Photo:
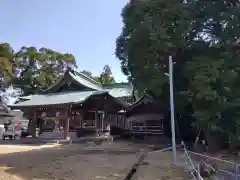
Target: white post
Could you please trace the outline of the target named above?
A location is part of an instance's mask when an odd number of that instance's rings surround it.
[[[173,157],[172,162],[175,167],[177,162],[176,153],[176,148],[175,131],[175,127],[174,110],[174,106],[173,89],[173,67],[172,56],[169,56],[169,76],[170,92],[170,102],[171,118],[171,125],[172,141],[172,159]]]
[[[201,180],[200,167],[200,163],[198,163],[197,170],[197,179],[200,180]]]
[[[105,119],[105,112],[103,112],[101,119],[101,133],[102,133],[104,129],[104,125],[105,121],[104,123]]]

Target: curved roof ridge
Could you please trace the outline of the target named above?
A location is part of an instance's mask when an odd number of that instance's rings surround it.
[[[40,94],[46,92],[50,90],[62,82],[66,76],[69,72],[70,69],[68,68],[65,72],[63,76],[60,80],[56,81],[56,83],[51,86],[50,87],[46,89],[41,91]]]
[[[41,91],[41,93],[40,94],[49,92],[52,89],[58,86],[59,84],[60,86],[63,81],[64,83],[64,81],[67,76],[71,76],[72,79],[78,83],[82,84],[84,86],[88,87],[88,85],[82,83],[76,78],[81,78],[85,80],[86,81],[87,81],[93,85],[94,86],[88,88],[94,89],[96,89],[94,90],[101,88],[102,90],[102,85],[96,81],[82,73],[78,72],[72,68],[70,67],[68,67],[63,76],[63,77],[50,87],[48,89]]]
[[[77,71],[73,69],[72,68],[72,73],[75,74],[79,75],[83,77],[88,80],[89,80],[93,83],[95,83],[95,85],[100,85],[101,86],[103,85],[99,82],[98,82],[92,78],[83,73]]]

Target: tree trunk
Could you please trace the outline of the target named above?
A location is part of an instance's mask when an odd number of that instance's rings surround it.
[[[232,153],[236,154],[237,156],[237,150],[238,142],[238,138],[234,135],[229,135],[229,152]]]
[[[211,152],[215,152],[219,150],[219,144],[216,137],[215,137],[213,133],[209,132],[208,132],[204,134],[206,135],[205,136],[207,141],[208,151]]]

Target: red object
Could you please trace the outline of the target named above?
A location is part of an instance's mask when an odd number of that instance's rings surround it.
[[[22,128],[21,127],[20,123],[17,123],[15,126],[15,130],[18,131]]]

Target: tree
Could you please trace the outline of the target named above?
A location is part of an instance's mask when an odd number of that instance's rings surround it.
[[[5,88],[13,77],[14,75],[14,54],[13,50],[9,44],[5,43],[1,43],[0,46],[0,83],[2,90]]]
[[[14,86],[18,87],[22,90],[24,95],[35,93],[39,91],[47,88],[54,84],[64,73],[69,66],[76,66],[76,62],[74,56],[71,54],[66,53],[62,53],[46,48],[42,48],[38,49],[34,47],[22,47],[19,51],[15,53],[15,62],[17,66],[17,71],[18,73],[16,77],[13,81]]]
[[[110,67],[107,65],[105,65],[101,74],[99,75],[101,76],[93,76],[92,73],[86,70],[81,71],[81,73],[82,73],[90,77],[96,81],[104,85],[109,84],[115,83],[114,76],[113,78],[112,73]]]
[[[112,73],[110,67],[107,65],[105,65],[103,69],[103,72],[101,73],[99,78],[98,78],[102,85],[103,84],[110,84],[115,83],[114,76],[113,78]]]
[[[235,138],[238,137],[236,128],[239,121],[240,104],[239,97],[239,66],[239,51],[238,46],[233,46],[240,37],[240,32],[238,31],[240,24],[239,3],[237,0],[229,1],[219,1],[190,0],[182,2],[175,0],[171,1],[159,0],[137,1],[132,0],[124,7],[122,15],[124,24],[123,30],[116,43],[116,55],[120,60],[123,72],[140,92],[148,88],[168,105],[168,80],[164,73],[167,72],[167,65],[168,56],[172,55],[174,59],[177,63],[174,66],[174,77],[176,110],[178,114],[192,114],[196,119],[196,126],[204,131],[209,138],[210,134],[217,129],[226,133],[230,136]],[[232,123],[227,123],[230,117]]]
[[[14,52],[10,45],[6,43],[1,43],[0,46],[0,101],[1,101],[0,103],[5,103],[7,98],[6,94],[6,90],[14,76],[15,76],[15,69],[14,56]]]

